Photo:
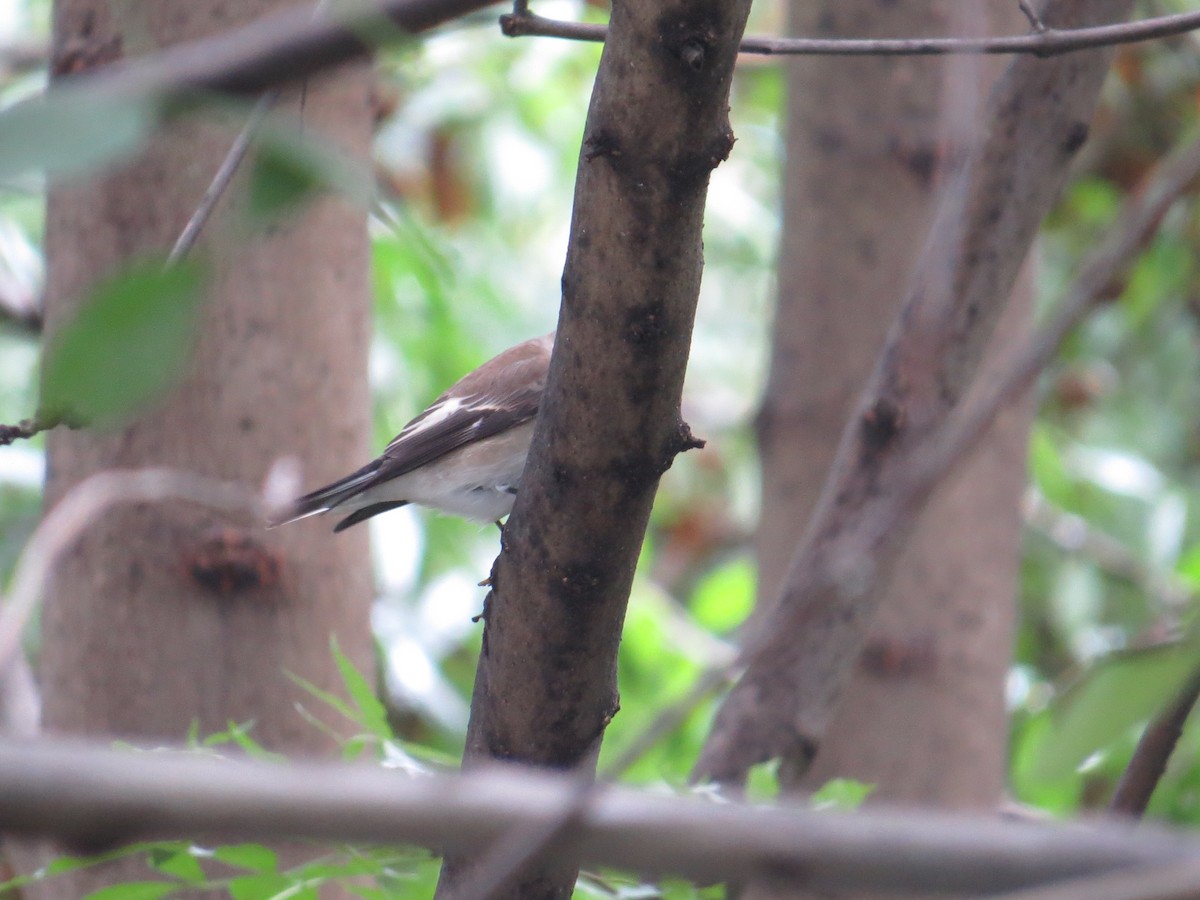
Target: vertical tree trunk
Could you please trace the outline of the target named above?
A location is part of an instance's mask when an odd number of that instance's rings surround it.
[[[57,734],[116,735],[139,742],[181,742],[194,721],[202,735],[253,719],[255,740],[291,754],[327,752],[331,741],[293,708],[298,701],[320,716],[327,712],[287,677],[292,672],[331,690],[341,684],[330,650],[331,633],[357,665],[368,666],[370,578],[365,530],[334,537],[318,522],[267,532],[260,522],[178,502],[116,509],[93,524],[85,540],[62,560],[45,601],[41,665],[45,730]],[[265,233],[249,237],[237,220],[241,194],[237,181],[207,226],[201,249],[213,266],[208,302],[191,374],[166,402],[117,431],[55,431],[48,441],[47,505],[52,505],[83,478],[105,469],[162,466],[243,482],[256,491],[273,460],[293,453],[305,463],[308,484],[334,477],[367,458],[368,411],[366,360],[369,326],[368,246],[364,212],[337,198],[324,198]],[[229,129],[193,119],[172,126],[137,157],[108,174],[51,190],[47,224],[47,341],[68,321],[89,284],[134,259],[169,249],[230,145]],[[57,0],[55,11],[55,66],[70,57],[94,63],[221,31],[279,6],[269,0],[118,3],[104,0]],[[279,112],[359,158],[367,155],[372,123],[369,67],[355,66],[314,81],[284,100]],[[197,573],[239,546],[265,568],[263,584],[242,589],[207,588]],[[63,896],[82,896],[82,885],[65,885]],[[277,580],[270,575],[271,556],[279,563]]]
[[[797,536],[815,502],[845,423],[902,299],[901,289],[926,233],[939,186],[938,169],[961,158],[963,125],[952,118],[971,101],[960,92],[983,92],[961,60],[881,58],[849,60],[830,57],[796,61],[789,70],[788,152],[779,299],[769,382],[760,420],[760,449],[763,467],[763,512],[757,543],[763,603],[776,596]],[[999,800],[1005,763],[1004,680],[1010,658],[1028,409],[1005,416],[959,476],[939,490],[903,558],[857,671],[804,785],[815,787],[834,776],[850,777],[874,784],[879,800],[983,808]],[[1027,26],[1014,5],[988,10],[986,3],[881,4],[872,0],[827,0],[821,3],[792,3],[790,33],[835,36],[943,34],[965,7],[974,7],[978,25],[1011,33]],[[991,362],[1022,333],[1028,307],[1028,280],[1023,278],[1020,297],[999,332]]]

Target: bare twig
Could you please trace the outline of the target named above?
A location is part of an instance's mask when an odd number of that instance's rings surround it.
[[[220,509],[258,509],[256,495],[242,486],[168,469],[145,469],[133,471],[107,471],[91,476],[73,487],[42,519],[27,543],[16,565],[10,595],[0,611],[0,674],[7,671],[19,650],[23,631],[40,597],[46,581],[63,553],[77,541],[91,524],[113,506],[176,499],[185,500]]]
[[[265,92],[256,102],[246,122],[234,141],[197,206],[193,212],[168,256],[167,265],[172,265],[184,259],[197,242],[200,233],[220,198],[224,193],[248,151],[252,140],[263,122],[282,94],[281,88],[274,88]]]
[[[18,440],[28,439],[44,431],[49,430],[58,425],[59,421],[44,421],[37,417],[26,419],[14,425],[0,424],[0,446],[8,446]]]
[[[1188,32],[1200,28],[1200,13],[1191,12],[1157,17],[1134,22],[1070,29],[1048,28],[1035,14],[1031,19],[1034,29],[1032,34],[991,38],[816,39],[812,38],[777,38],[754,36],[745,38],[740,47],[741,53],[771,55],[901,56],[963,54],[1029,54],[1047,56],[1093,48],[1144,41]],[[544,36],[583,41],[603,42],[608,31],[604,25],[548,19],[531,13],[501,16],[502,31],[509,36]]]
[[[282,95],[282,88],[275,87],[263,93],[256,102],[245,124],[235,139],[208,187],[168,256],[167,264],[172,265],[185,258],[197,241],[200,233],[220,198],[228,187],[234,175],[244,159],[257,132]],[[328,9],[329,0],[318,0],[312,14],[315,19]]]
[[[1144,814],[1153,793],[1181,736],[1185,723],[1200,697],[1200,669],[1191,676],[1167,708],[1148,725],[1143,733],[1110,801],[1109,812],[1139,818]]]
[[[407,843],[468,853],[512,830],[532,827],[555,816],[572,788],[569,779],[515,769],[409,777],[365,765],[268,763],[213,759],[190,754],[118,752],[95,745],[0,741],[0,827],[5,833],[58,836],[76,847],[98,849],[145,838],[235,841],[299,838],[388,844]],[[805,887],[916,892],[994,892],[1123,869],[1200,861],[1200,843],[1193,837],[1150,828],[1098,823],[1088,827],[1004,823],[989,817],[867,810],[845,816],[784,807],[758,807],[612,788],[601,792],[571,832],[571,844],[587,861],[649,874],[674,873],[698,879],[728,880],[768,873],[801,876]]]
[[[250,24],[210,38],[178,44],[142,59],[110,64],[79,75],[59,79],[47,96],[69,91],[83,92],[88,97],[160,97],[168,100],[196,91],[212,91],[236,94],[256,94],[282,83],[300,80],[332,67],[368,56],[379,42],[396,41],[405,35],[426,31],[489,5],[490,0],[385,0],[370,4],[353,4],[332,14],[314,17],[310,9],[294,8],[265,16]]]
[[[1043,33],[1048,30],[1047,26],[1042,22],[1038,14],[1032,7],[1028,0],[1018,0],[1018,7],[1029,23],[1031,28],[1036,33]]]

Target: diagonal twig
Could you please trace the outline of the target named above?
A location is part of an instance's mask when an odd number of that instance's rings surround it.
[[[1182,734],[1185,723],[1200,697],[1200,668],[1192,674],[1167,707],[1145,729],[1109,803],[1109,812],[1139,818],[1143,815]]]

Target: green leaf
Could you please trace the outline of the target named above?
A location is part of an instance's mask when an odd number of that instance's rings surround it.
[[[251,165],[247,208],[252,224],[271,223],[325,190],[336,191],[365,207],[371,198],[370,180],[361,167],[326,143],[296,129],[267,124],[260,132]]]
[[[702,625],[716,632],[729,631],[743,622],[753,608],[756,585],[756,569],[748,558],[738,558],[714,570],[703,579],[697,587],[690,605],[691,612]]]
[[[778,774],[780,760],[776,758],[752,766],[747,774],[746,796],[749,801],[755,803],[763,803],[771,801],[777,798],[780,792],[780,785]]]
[[[190,883],[203,883],[206,879],[206,875],[196,856],[191,851],[190,845],[173,849],[163,847],[153,848],[148,852],[147,857],[149,864],[156,870]]]
[[[269,848],[259,844],[248,843],[244,844],[221,846],[213,850],[213,858],[225,864],[259,873],[275,873],[278,869],[278,861],[277,854]]]
[[[340,713],[350,721],[358,724],[358,716],[355,709],[341,698],[331,692],[323,690],[311,682],[296,674],[289,671],[285,673],[287,677],[306,691],[322,701]]]
[[[253,726],[254,721],[241,724],[230,722],[228,734],[232,741],[250,757],[256,759],[281,763],[288,761],[285,755],[268,750],[252,738],[249,733]]]
[[[374,689],[348,658],[342,653],[335,637],[331,641],[331,649],[345,686],[360,715],[358,722],[371,733],[385,739],[392,738],[392,732],[384,705],[378,698]]]
[[[1038,734],[1028,775],[1035,780],[1052,780],[1069,775],[1092,754],[1104,748],[1133,727],[1149,719],[1165,706],[1200,660],[1200,643],[1194,639],[1147,649],[1116,653],[1099,663],[1055,703],[1049,723]]]
[[[150,133],[158,119],[158,103],[148,99],[106,96],[98,92],[66,88],[51,90],[43,96],[19,103],[0,113],[0,181],[40,170],[54,176],[79,174],[104,165],[134,152]]]
[[[157,881],[155,882],[125,882],[102,888],[86,895],[86,900],[155,900],[175,892],[178,886],[165,882]]]
[[[42,372],[40,414],[44,419],[110,426],[131,415],[169,390],[182,374],[198,321],[201,293],[199,271],[193,266],[144,266],[97,286],[72,321],[63,327],[47,348]]]
[[[1044,425],[1036,424],[1031,432],[1029,447],[1029,464],[1033,482],[1049,500],[1060,505],[1065,505],[1069,503],[1073,488],[1073,481],[1064,464],[1060,453],[1050,432]]]
[[[875,785],[844,778],[836,778],[828,781],[812,794],[810,801],[814,809],[821,810],[832,809],[851,811],[858,809],[875,789]]]

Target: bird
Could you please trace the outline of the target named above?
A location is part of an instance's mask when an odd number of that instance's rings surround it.
[[[497,522],[511,512],[531,441],[535,420],[546,381],[555,335],[554,331],[511,347],[461,378],[399,432],[379,457],[349,475],[294,500],[269,524],[273,527],[322,513],[346,514],[332,530],[340,532],[371,517],[411,503],[479,522]]]

